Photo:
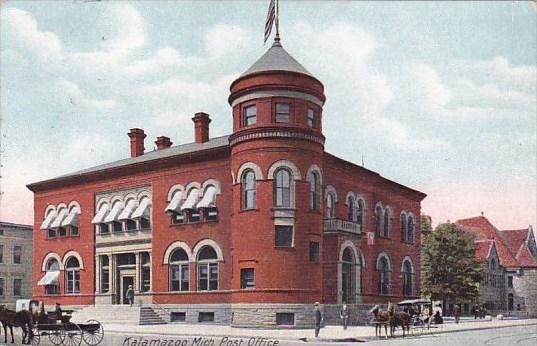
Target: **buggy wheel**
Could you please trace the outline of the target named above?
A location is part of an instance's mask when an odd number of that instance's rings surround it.
[[[84,327],[82,331],[82,336],[85,343],[90,346],[94,346],[99,345],[102,341],[104,337],[104,330],[102,325],[99,321],[92,319],[86,321],[86,325]]]
[[[62,330],[60,325],[58,325],[56,329],[48,331],[47,334],[52,344],[57,345],[62,345],[64,340],[65,336]]]
[[[35,346],[39,345],[40,341],[40,336],[39,331],[36,326],[35,328],[34,326],[33,330],[34,336],[33,334],[32,342],[31,344]]]
[[[82,332],[79,326],[76,324],[69,322],[64,324],[63,325],[63,329],[62,331],[64,335],[63,345],[68,346],[78,346],[81,344],[82,340]]]

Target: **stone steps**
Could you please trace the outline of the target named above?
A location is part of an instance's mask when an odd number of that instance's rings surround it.
[[[168,323],[158,314],[150,307],[142,307],[140,311],[140,317],[139,324],[142,325],[165,324]]]

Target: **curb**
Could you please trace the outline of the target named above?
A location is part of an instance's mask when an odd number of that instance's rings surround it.
[[[445,334],[461,332],[474,331],[484,330],[497,329],[514,327],[537,326],[537,321],[532,323],[523,324],[503,325],[497,326],[475,327],[466,329],[446,330],[437,331],[427,335],[432,336],[441,334]],[[367,341],[378,340],[385,340],[385,338],[382,338],[370,336],[365,336],[360,338]],[[402,335],[397,337],[402,339]],[[414,337],[419,339],[421,336],[419,337]],[[390,338],[386,339],[389,340]]]
[[[219,334],[213,334],[209,335],[196,333],[177,333],[160,331],[156,332],[149,331],[145,332],[135,331],[122,331],[113,330],[106,332],[111,334],[131,336],[158,335],[176,337],[205,337],[224,338],[222,337],[247,339],[252,338],[273,338],[278,340],[311,342],[316,341],[339,342],[350,338],[321,338],[317,339],[304,337],[300,338],[295,337],[277,336],[241,335]],[[504,325],[495,326],[475,327],[466,329],[446,330],[437,331],[429,335],[436,335],[472,331],[495,329],[514,327],[537,326],[537,322],[531,322],[533,323]],[[379,340],[383,340],[385,339],[374,336],[357,336],[352,338],[358,340],[353,342]]]

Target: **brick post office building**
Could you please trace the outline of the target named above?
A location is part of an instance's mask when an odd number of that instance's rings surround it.
[[[269,50],[230,86],[229,104],[232,108],[233,133],[216,139],[209,136],[210,116],[204,113],[194,114],[195,143],[172,146],[170,138],[163,136],[156,138],[157,150],[146,152],[142,128],[129,131],[131,157],[56,178],[28,185],[35,194],[35,215],[34,296],[51,303],[58,301],[66,305],[125,304],[124,293],[129,284],[134,286],[137,303],[154,304],[187,321],[215,321],[238,326],[312,325],[312,304],[321,302],[330,322],[342,303],[355,304],[355,311],[368,304],[392,302],[419,294],[420,204],[424,194],[324,151],[323,121],[337,121],[335,114],[322,114],[325,97],[323,84],[287,53],[277,38]]]

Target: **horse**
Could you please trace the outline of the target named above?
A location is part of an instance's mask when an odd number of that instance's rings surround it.
[[[407,333],[410,333],[410,326],[412,322],[412,315],[406,312],[395,312],[394,305],[390,306],[388,311],[390,315],[390,330],[392,335],[393,335],[397,326],[400,325],[403,331],[403,337],[405,337],[405,327]]]
[[[381,336],[382,325],[384,325],[386,338],[388,337],[388,332],[387,327],[390,322],[391,318],[389,311],[382,311],[378,305],[376,305],[368,312],[374,315],[375,321],[375,332],[376,336]],[[393,333],[390,335],[393,336]]]
[[[5,343],[7,343],[7,327],[9,327],[11,334],[11,343],[14,343],[13,331],[13,327],[18,327],[22,329],[23,333],[22,344],[31,344],[34,337],[33,328],[34,328],[33,321],[33,317],[31,312],[26,310],[19,311],[17,312],[7,309],[2,305],[0,308],[0,322],[2,323],[5,335]],[[25,341],[28,336],[27,343]]]

